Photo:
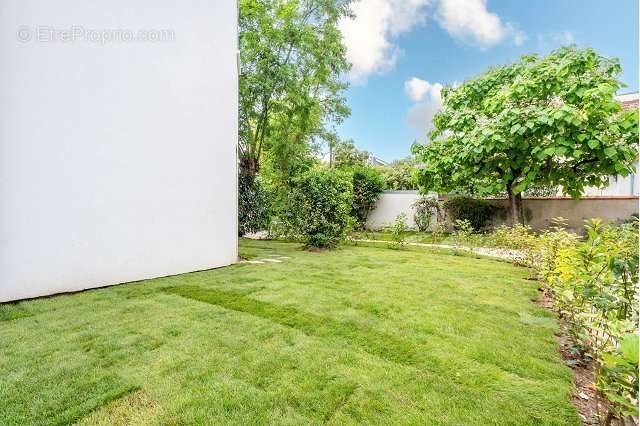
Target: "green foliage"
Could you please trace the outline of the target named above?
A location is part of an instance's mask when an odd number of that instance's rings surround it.
[[[377,166],[377,168],[383,175],[387,184],[387,188],[393,190],[417,190],[418,186],[415,177],[415,162],[411,157],[406,159],[393,161],[389,164],[384,166]]]
[[[240,236],[250,233],[260,231],[267,228],[270,218],[270,213],[271,201],[268,193],[261,183],[260,179],[240,171],[238,179],[238,232]]]
[[[389,245],[389,247],[396,250],[400,250],[405,248],[407,244],[406,238],[406,234],[408,230],[407,221],[407,217],[405,213],[400,213],[396,218],[393,225],[389,229],[391,233],[391,242]]]
[[[638,140],[638,109],[622,111],[619,102],[614,99],[615,92],[623,85],[616,79],[622,70],[618,60],[605,58],[590,49],[579,50],[574,47],[557,49],[546,57],[525,56],[517,63],[496,67],[456,88],[443,88],[443,109],[433,118],[434,128],[430,135],[431,142],[427,145],[414,145],[413,152],[424,165],[418,172],[419,183],[425,190],[443,192],[462,188],[479,195],[507,193],[517,202],[512,203],[512,213],[522,224],[522,212],[518,202],[523,192],[535,186],[560,186],[570,195],[578,197],[586,186],[604,186],[611,174],[625,176],[634,171]]]
[[[254,175],[258,172],[264,151],[270,151],[272,158],[272,164],[285,175],[290,175],[290,162],[309,154],[314,139],[327,137],[334,125],[341,122],[349,113],[343,93],[347,85],[341,77],[349,68],[346,58],[346,52],[338,26],[339,20],[349,14],[348,3],[342,0],[239,0],[239,39],[240,61],[239,96],[239,149],[242,168],[248,173]]]
[[[352,172],[353,197],[351,213],[360,228],[364,227],[370,211],[374,208],[377,202],[385,188],[385,182],[383,176],[376,170],[370,167],[356,167]]]
[[[499,209],[488,201],[464,196],[456,196],[444,202],[444,208],[452,221],[463,220],[467,220],[475,230],[481,230],[487,227],[497,213]]]
[[[503,247],[523,250],[526,254],[525,263],[534,270],[564,321],[575,347],[586,359],[595,361],[598,390],[608,397],[611,413],[620,417],[638,416],[638,299],[638,220],[618,226],[605,225],[598,218],[586,222],[587,239],[580,243],[578,236],[565,230],[559,219],[551,229],[534,236],[528,227],[498,228],[488,240]]]
[[[599,390],[604,393],[611,402],[613,402],[612,408],[614,413],[621,417],[638,417],[638,388],[640,384],[638,380],[638,370],[639,366],[638,355],[639,338],[638,334],[633,334],[629,333],[622,336],[618,348],[612,348],[607,352],[602,353],[601,367],[597,385]]]
[[[435,214],[436,218],[438,214],[439,204],[437,200],[431,197],[422,197],[415,202],[414,202],[412,206],[415,210],[414,217],[414,221],[419,231],[424,232],[428,230],[431,223],[431,219]]]
[[[469,220],[465,219],[457,219],[454,224],[454,232],[452,233],[454,249],[457,253],[461,250],[466,246],[470,245],[474,245],[474,228],[472,224]]]
[[[353,221],[350,215],[352,204],[352,193],[353,189],[351,178],[348,174],[331,169],[313,169],[294,180],[290,196],[283,217],[287,227],[302,238],[308,247],[330,248],[334,247],[343,240]]]
[[[335,143],[331,148],[330,157],[330,166],[339,169],[349,169],[367,167],[370,154],[366,151],[362,151],[357,149],[353,141],[349,140],[350,141],[343,141]]]
[[[483,241],[483,245],[491,247],[497,247],[515,250],[527,250],[532,249],[536,241],[536,238],[529,226],[518,224],[514,226],[501,225],[493,230],[491,233],[487,234]]]
[[[638,289],[638,223],[626,224],[619,227],[605,225],[597,218],[586,223],[587,239],[583,244],[560,251],[555,271],[547,277],[548,287],[555,300],[555,305],[566,320],[571,336],[578,348],[595,361],[598,389],[608,396],[615,414],[626,416],[638,414],[638,362],[630,348],[629,339],[637,345],[637,341],[629,336],[637,333],[638,315],[637,293]]]

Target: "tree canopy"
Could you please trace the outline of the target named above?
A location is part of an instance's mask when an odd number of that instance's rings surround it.
[[[395,190],[416,190],[418,187],[414,176],[416,168],[415,160],[410,157],[407,158],[393,161],[385,166],[378,166],[376,167],[384,176],[388,189]]]
[[[638,155],[638,110],[624,111],[613,97],[622,84],[617,78],[621,71],[620,61],[599,56],[594,50],[563,47],[544,57],[526,56],[514,64],[496,67],[456,88],[443,88],[443,108],[435,115],[429,144],[414,145],[413,152],[424,165],[418,170],[419,183],[427,190],[446,191],[462,188],[479,195],[509,194],[513,222],[523,222],[521,194],[532,186],[561,186],[565,192],[575,197],[580,196],[586,186],[605,186],[609,175],[626,175],[634,171],[634,163]]]
[[[347,169],[357,167],[363,167],[367,166],[370,157],[370,153],[366,151],[360,150],[354,144],[353,140],[349,140],[347,141],[341,141],[333,144],[330,148],[330,167],[333,167],[341,169]]]
[[[338,26],[338,20],[349,13],[347,0],[240,0],[239,31],[240,63],[239,102],[239,150],[241,166],[248,175],[255,175],[258,171],[263,152],[269,150],[272,164],[285,172],[293,168],[292,161],[308,154],[311,140],[323,136],[332,130],[332,125],[340,121],[350,113],[342,93],[347,85],[340,76],[349,70],[345,49]]]

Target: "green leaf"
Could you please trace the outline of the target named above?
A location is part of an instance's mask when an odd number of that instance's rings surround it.
[[[546,155],[544,156],[547,157],[551,156],[555,154],[556,150],[554,147],[548,147],[542,152]]]
[[[577,136],[578,141],[582,142],[587,138],[587,134],[582,133]]]
[[[517,193],[524,192],[522,191],[526,190],[529,184],[528,180],[524,180],[516,185],[513,189],[514,192]]]
[[[521,125],[520,124],[517,124],[513,125],[510,132],[511,134],[515,134],[521,127]]]
[[[639,362],[639,344],[640,346],[639,336],[635,334],[631,334],[624,337],[620,343],[620,348],[624,358],[632,363],[637,365]]]
[[[588,146],[592,149],[596,149],[599,145],[599,141],[595,139],[592,139],[588,141]]]
[[[608,147],[604,149],[604,152],[607,157],[610,158],[614,157],[616,154],[616,150],[610,147]]]

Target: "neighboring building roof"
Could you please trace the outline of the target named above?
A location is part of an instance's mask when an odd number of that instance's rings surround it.
[[[378,166],[386,166],[388,163],[385,161],[373,155],[370,155],[368,161],[369,165]]]
[[[623,110],[626,110],[634,108],[639,109],[639,103],[640,95],[638,92],[632,93],[624,94],[616,96],[616,99],[621,102]]]

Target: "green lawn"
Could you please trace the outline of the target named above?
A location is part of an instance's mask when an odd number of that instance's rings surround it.
[[[526,280],[527,273],[506,263],[418,249],[402,251],[371,247],[345,247],[331,252],[309,253],[290,243],[242,241],[241,254],[257,259],[284,254],[283,263],[241,264],[223,268],[9,305],[0,305],[0,425],[51,424],[213,424],[454,424],[579,424],[576,412],[569,400],[573,377],[558,355],[553,334],[557,326],[553,316],[530,301],[537,296],[536,283]]]

